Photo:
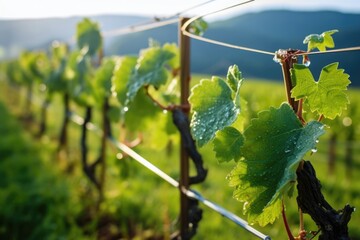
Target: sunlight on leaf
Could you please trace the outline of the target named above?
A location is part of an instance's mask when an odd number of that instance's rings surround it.
[[[308,48],[307,51],[309,52],[317,47],[320,52],[326,51],[326,48],[334,48],[335,46],[332,35],[333,34],[339,31],[337,30],[331,30],[329,31],[324,32],[321,34],[313,34],[309,35],[305,38],[303,42],[304,44],[308,44]]]
[[[234,196],[239,201],[244,203],[244,211],[248,216],[248,221],[252,223],[256,222],[263,226],[269,223],[273,223],[279,215],[281,211],[281,200],[283,196],[291,191],[296,180],[296,169],[306,153],[315,148],[318,139],[324,132],[324,125],[316,121],[310,122],[307,125],[303,126],[292,109],[288,104],[283,104],[278,108],[273,108],[259,113],[258,118],[253,119],[250,126],[244,131],[244,144],[241,148],[241,154],[244,159],[239,161],[237,165],[228,177],[230,186],[235,187]]]
[[[344,91],[347,90],[347,86],[350,84],[349,75],[345,73],[343,69],[338,69],[338,63],[333,63],[324,67],[322,70],[318,81],[316,82],[311,72],[306,66],[296,63],[291,71],[292,80],[295,82],[295,86],[292,90],[292,97],[297,100],[304,98],[309,105],[312,112],[317,112],[327,118],[332,119],[339,115],[341,115],[342,111],[346,109],[349,102],[347,95]]]

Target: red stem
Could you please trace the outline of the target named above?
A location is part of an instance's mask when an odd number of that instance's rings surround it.
[[[325,115],[321,114],[318,119],[318,122],[321,122],[323,120],[324,116]]]
[[[289,240],[295,240],[294,236],[292,234],[289,226],[288,223],[285,212],[285,208],[283,200],[282,202],[282,216],[284,223],[287,234],[289,238]]]
[[[148,91],[149,87],[147,86],[145,86],[147,96],[158,106],[162,109],[165,110],[169,110],[171,111],[174,107],[173,105],[167,106],[166,106],[162,104],[154,98],[152,96],[149,92],[149,89]]]
[[[147,96],[159,107],[163,110],[172,111],[176,108],[178,108],[182,109],[186,112],[188,112],[190,110],[190,106],[188,104],[184,104],[178,105],[172,104],[168,106],[166,106],[162,104],[158,101],[149,93],[148,86],[145,86]]]
[[[300,120],[301,121],[304,126],[306,122],[304,119],[302,114],[303,110],[303,99],[300,99],[298,103],[297,115]]]

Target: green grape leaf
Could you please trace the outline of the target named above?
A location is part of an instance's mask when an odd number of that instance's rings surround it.
[[[121,116],[124,122],[126,129],[132,132],[139,131],[146,131],[149,126],[153,126],[154,122],[156,115],[162,113],[159,109],[147,96],[144,89],[141,89],[138,93],[135,99],[127,105],[123,107],[123,112],[122,110]]]
[[[82,106],[93,106],[96,102],[94,94],[94,86],[92,82],[93,74],[94,70],[91,63],[91,59],[87,55],[83,55],[82,52],[76,52],[70,56],[69,63],[68,67],[69,67],[67,75],[71,79],[69,82],[68,89],[70,90],[69,93],[76,103]]]
[[[156,46],[141,50],[136,66],[127,86],[127,102],[131,102],[133,100],[140,88],[144,86],[151,85],[157,88],[166,83],[168,79],[168,71],[165,65],[175,57],[173,52],[163,48]]]
[[[326,51],[326,48],[334,48],[335,46],[333,39],[331,35],[339,31],[337,30],[331,30],[329,31],[324,32],[321,34],[311,34],[306,37],[305,38],[303,41],[304,44],[308,44],[308,48],[307,51],[309,52],[314,49],[317,48],[318,48],[319,51]]]
[[[241,70],[240,72],[237,65],[234,65],[229,67],[227,75],[227,82],[231,88],[233,92],[234,104],[235,102],[236,107],[240,108],[240,89],[243,80]]]
[[[167,51],[172,52],[174,55],[175,56],[166,63],[173,69],[177,69],[180,68],[180,54],[178,46],[174,43],[166,43],[163,45],[163,49]]]
[[[217,158],[219,162],[227,162],[233,160],[237,161],[241,158],[241,153],[240,149],[243,144],[244,140],[243,136],[236,128],[232,127],[226,127],[220,131],[217,132],[215,138],[213,142],[214,148],[215,153],[216,151],[216,158]]]
[[[309,69],[303,65],[296,63],[291,71],[292,80],[295,82],[295,86],[292,90],[292,97],[298,100],[302,98],[305,98],[312,112],[317,112],[327,118],[332,119],[341,114],[343,110],[345,110],[349,101],[347,96],[344,91],[346,90],[348,85],[350,84],[349,75],[345,73],[343,69],[338,69],[338,63],[333,63],[324,67],[322,70],[318,81],[316,82]]]
[[[126,97],[127,91],[127,85],[131,77],[133,71],[135,67],[137,61],[137,57],[133,56],[125,56],[118,61],[116,66],[115,67],[114,73],[112,79],[112,90],[113,94],[117,96],[118,101],[120,102],[122,106],[125,106],[125,103],[127,96]]]
[[[77,24],[76,38],[79,49],[87,49],[87,54],[91,55],[89,56],[94,56],[98,50],[102,47],[102,37],[100,31],[100,29],[98,23],[94,22],[87,18],[84,18],[82,21]]]
[[[67,58],[69,50],[67,44],[55,41],[54,41],[51,46],[50,52],[51,50],[52,57],[55,61],[60,62],[62,59]]]
[[[204,34],[208,27],[208,26],[207,22],[202,19],[204,18],[199,18],[191,23],[189,27],[189,32],[190,32],[196,35],[201,36]]]
[[[268,110],[260,112],[257,118],[253,119],[250,126],[245,130],[244,134],[245,142],[241,149],[241,154],[244,159],[239,161],[237,165],[228,177],[230,186],[235,187],[234,193],[234,197],[241,202],[244,202],[244,213],[248,215],[248,219],[251,224],[257,222],[262,226],[274,222],[281,212],[281,199],[286,194],[291,195],[296,179],[296,171],[298,166],[305,154],[316,147],[317,140],[324,132],[324,125],[316,121],[309,122],[307,125],[303,126],[292,109],[288,104],[282,104],[279,109],[272,107]]]
[[[214,138],[216,132],[232,124],[236,120],[240,110],[239,90],[242,82],[242,79],[237,78],[224,80],[218,77],[212,77],[212,80],[205,79],[201,80],[199,84],[193,87],[189,100],[191,106],[191,110],[193,113],[191,121],[191,127],[192,133],[197,143],[200,147],[202,146]],[[236,88],[229,85],[230,84],[236,84],[233,81],[237,80],[237,84]],[[233,71],[237,67],[233,66],[229,68],[229,72]],[[228,76],[241,76],[241,74],[228,74]]]
[[[67,89],[67,82],[65,76],[66,71],[66,67],[68,63],[68,57],[69,53],[68,51],[68,47],[66,44],[55,41],[56,42],[53,42],[50,50],[51,54],[50,66],[51,70],[46,79],[45,77],[45,83],[50,94],[54,92],[65,92]]]
[[[64,74],[66,67],[67,61],[64,59],[62,59],[59,66],[53,70],[45,80],[45,84],[46,84],[48,91],[49,89],[50,94],[54,92],[63,92],[67,90],[67,82],[65,78],[64,79]]]
[[[23,51],[20,56],[19,61],[21,67],[20,70],[22,73],[22,77],[23,77],[22,81],[27,84],[29,84],[35,80],[43,79],[44,75],[44,72],[42,72],[41,67],[42,67],[39,63],[45,58],[44,53],[38,52]]]
[[[103,100],[105,97],[109,97],[111,95],[112,79],[114,69],[115,65],[115,59],[109,58],[104,58],[99,68],[96,70],[94,78],[94,90],[96,94],[97,100],[100,104]]]

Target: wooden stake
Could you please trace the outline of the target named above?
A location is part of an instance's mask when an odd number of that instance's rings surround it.
[[[189,157],[187,152],[185,148],[183,139],[181,139],[180,158],[180,186],[179,184],[180,192],[180,207],[181,205],[180,214],[180,235],[182,240],[189,239],[189,220],[188,201],[188,197],[183,193],[182,189],[189,189]],[[190,74],[190,38],[186,36],[182,33],[181,28],[188,18],[181,18],[179,22],[179,37],[180,59],[180,71],[181,93],[181,105],[188,105],[189,90]]]

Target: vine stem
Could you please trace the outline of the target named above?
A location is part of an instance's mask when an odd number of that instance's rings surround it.
[[[285,210],[284,200],[282,200],[282,216],[284,223],[287,234],[289,238],[289,240],[295,240],[295,239],[291,232],[288,222],[286,217]]]
[[[301,240],[305,240],[306,238],[306,232],[304,226],[304,222],[302,209],[300,207],[299,210],[299,223],[300,221],[299,225],[300,227],[299,231],[299,235]]]
[[[297,115],[299,119],[302,123],[304,126],[306,123],[306,122],[303,117],[302,112],[303,114],[303,99],[300,99],[298,103]]]
[[[163,110],[169,111],[173,111],[174,109],[179,108],[185,111],[186,112],[188,112],[190,108],[189,104],[182,104],[178,105],[172,104],[168,106],[166,106],[161,103],[152,96],[149,91],[149,86],[145,86],[146,93],[150,100]]]
[[[161,103],[152,96],[149,91],[149,86],[145,86],[146,93],[148,97],[149,97],[152,102],[153,102],[159,107],[163,110],[172,110],[170,108],[172,107],[170,106],[166,106]]]
[[[321,114],[318,119],[318,122],[321,122],[323,120],[324,116],[325,115]]]

